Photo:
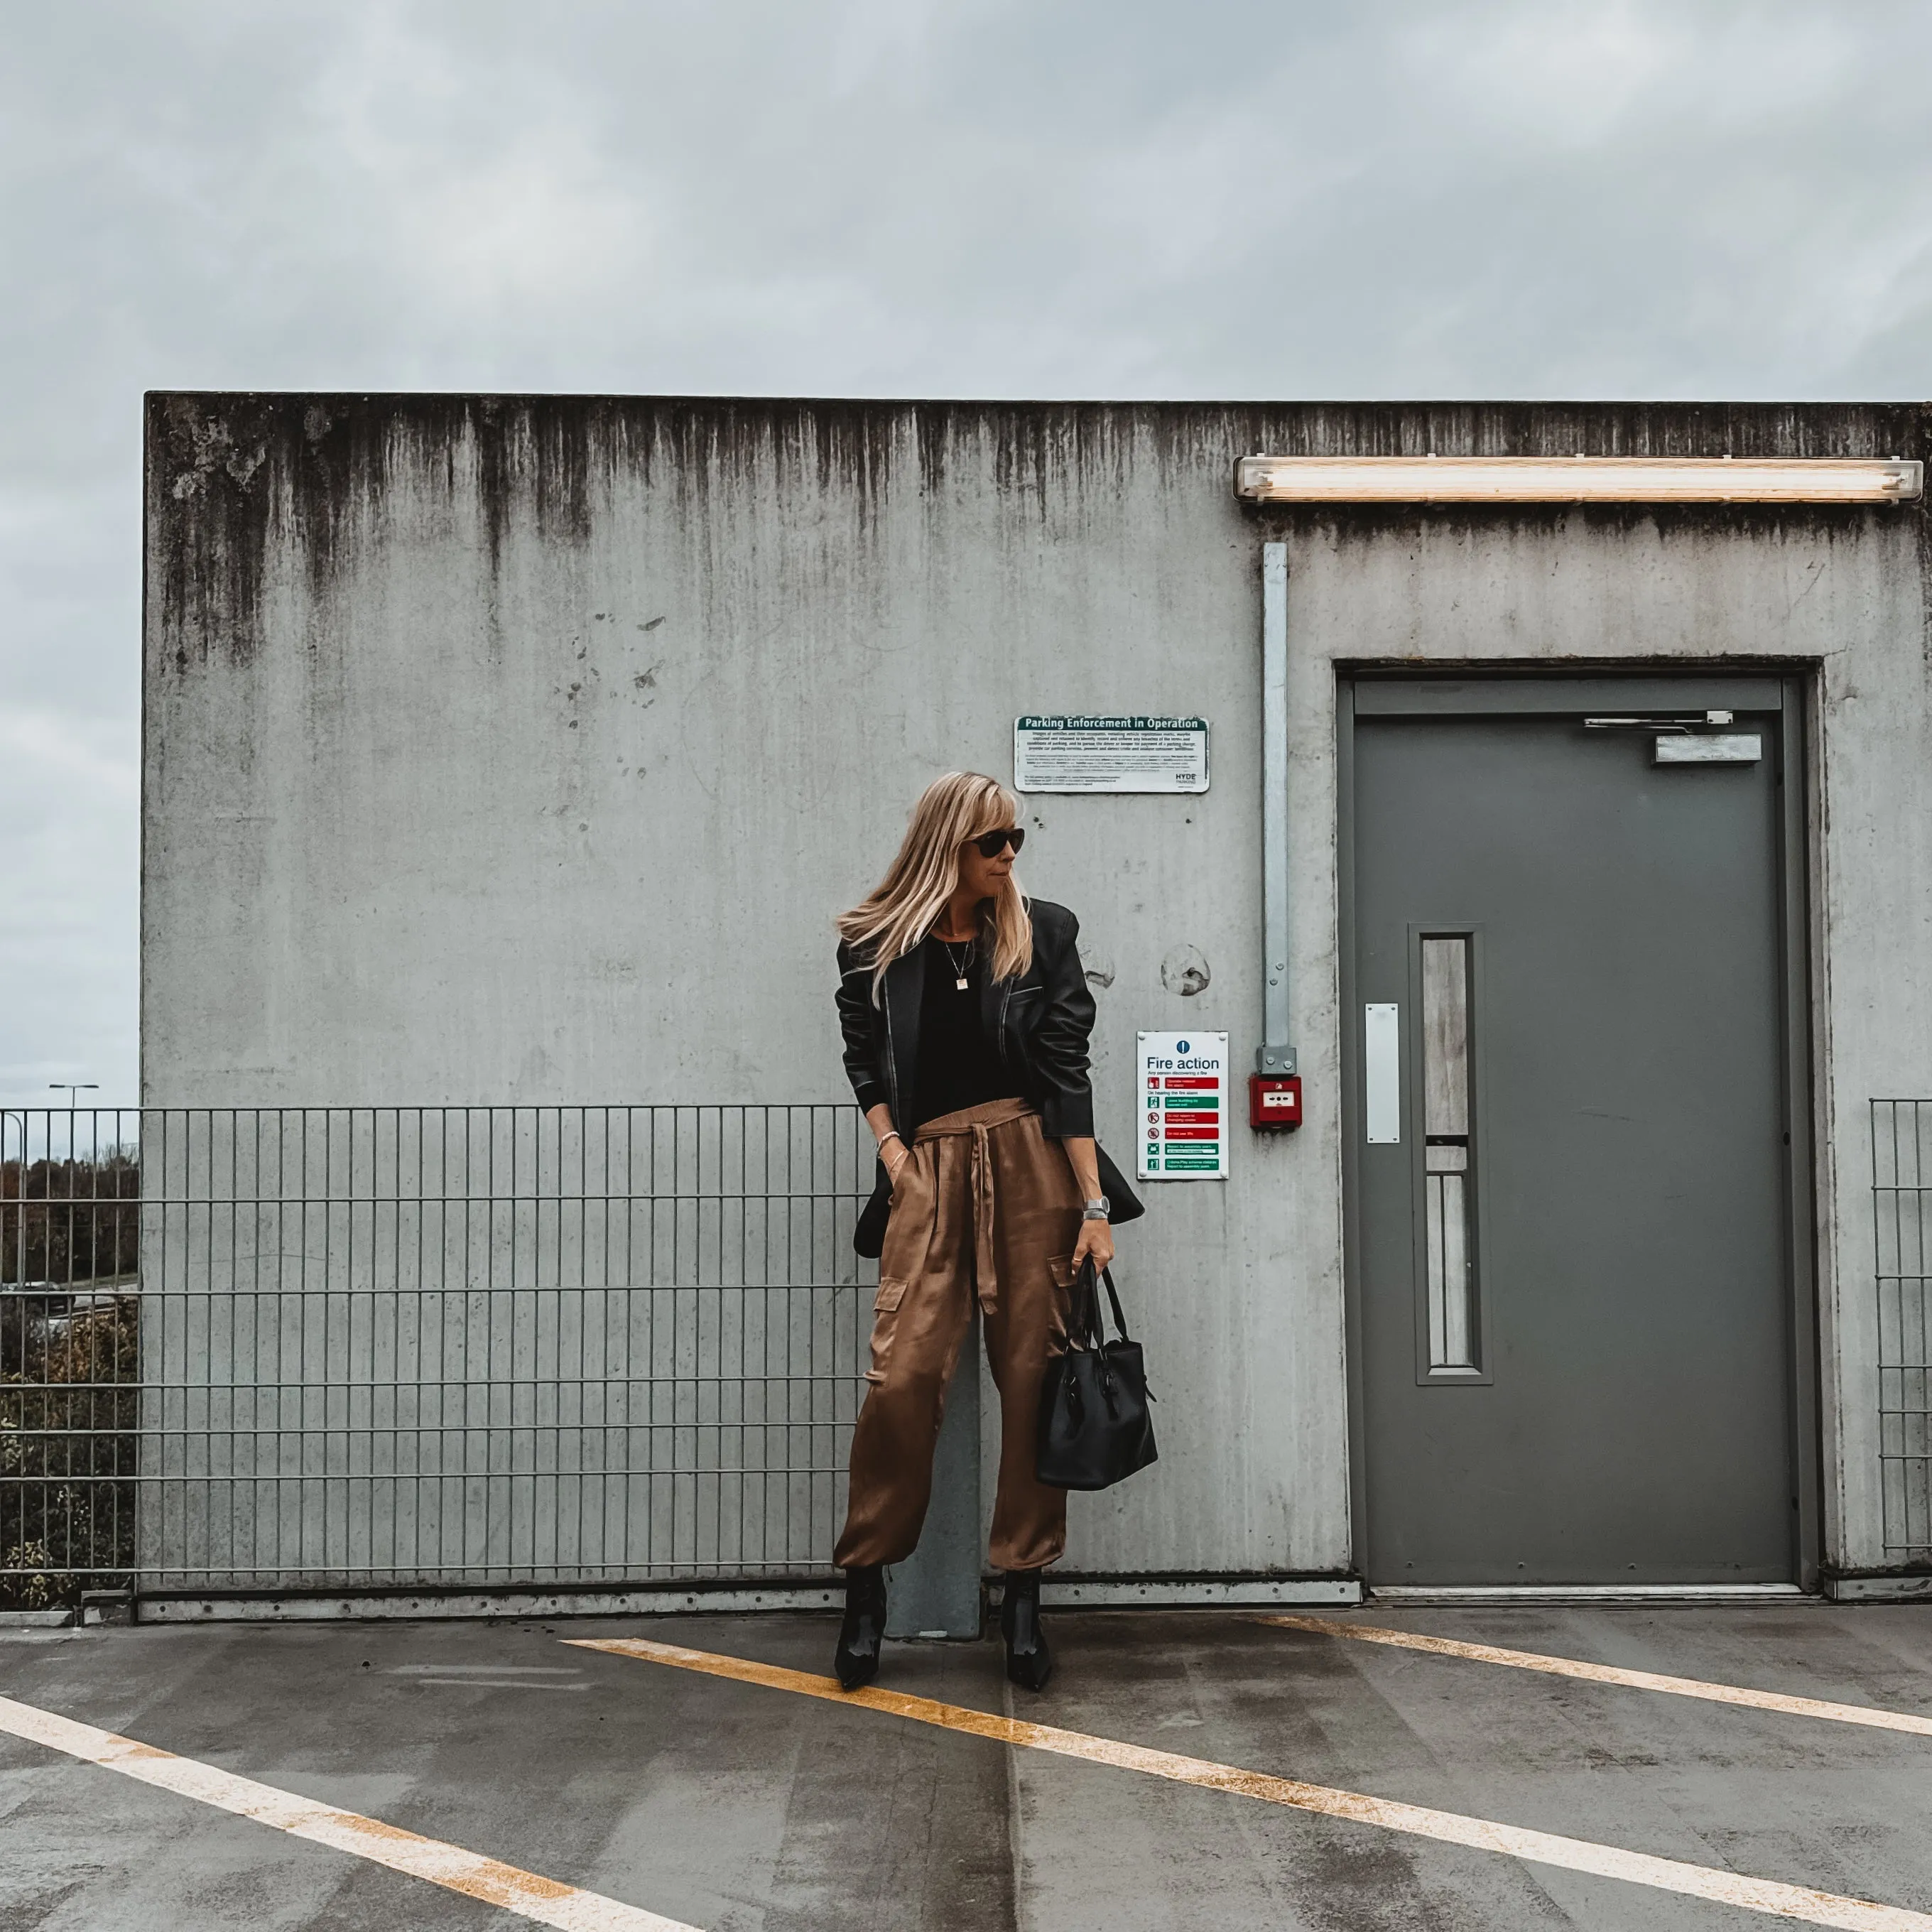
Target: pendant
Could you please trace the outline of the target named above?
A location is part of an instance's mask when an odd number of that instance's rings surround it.
[[[964,977],[959,977],[956,980],[956,989],[962,992],[969,990],[969,980]]]

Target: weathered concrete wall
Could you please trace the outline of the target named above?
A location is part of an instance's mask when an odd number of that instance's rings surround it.
[[[1226,1028],[1243,1061],[1258,1040],[1259,546],[1289,542],[1294,1006],[1309,1123],[1298,1136],[1239,1144],[1229,1183],[1161,1186],[1123,1252],[1160,1379],[1164,1462],[1150,1478],[1076,1506],[1073,1564],[1092,1570],[1325,1570],[1349,1562],[1341,1244],[1333,667],[1338,662],[1785,662],[1820,667],[1814,880],[1829,1548],[1845,1563],[1878,1560],[1867,1096],[1932,1089],[1932,700],[1921,509],[1244,513],[1229,490],[1232,460],[1245,452],[1928,455],[1925,412],[1909,409],[917,405],[519,398],[158,397],[149,417],[142,1085],[149,1104],[805,1099],[839,1095],[828,920],[874,881],[920,786],[949,766],[1009,773],[1011,720],[1019,711],[1200,712],[1213,722],[1214,788],[1202,799],[1036,799],[1022,878],[1077,909],[1100,1000],[1096,1070],[1102,1138],[1131,1147],[1137,1028]],[[1162,959],[1184,944],[1206,956],[1212,982],[1186,1000],[1163,988]]]

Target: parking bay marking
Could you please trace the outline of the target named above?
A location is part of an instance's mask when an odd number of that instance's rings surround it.
[[[580,1671],[554,1667],[415,1663],[389,1667],[385,1675],[404,1677],[418,1684],[480,1689],[514,1689],[581,1694],[590,1688]]]
[[[570,1667],[506,1665],[492,1663],[474,1664],[442,1662],[414,1662],[392,1666],[387,1675],[430,1675],[525,1679],[580,1677],[583,1672]]]
[[[1932,1717],[1792,1696],[1422,1634],[1300,1615],[1271,1614],[1256,1618],[1257,1622],[1442,1655],[1712,1702],[1932,1737]]]
[[[578,1639],[563,1641],[585,1648],[872,1710],[1008,1744],[1405,1833],[1850,1932],[1932,1932],[1932,1915],[1583,1840],[1281,1778],[872,1687],[848,1693],[835,1680],[734,1657],[641,1639]]]
[[[430,1687],[462,1688],[479,1690],[521,1690],[543,1691],[554,1694],[582,1693],[590,1688],[585,1684],[536,1682],[526,1678],[502,1678],[436,1675],[418,1675],[410,1680],[416,1684]]]
[[[696,1928],[647,1910],[530,1873],[446,1842],[431,1839],[4,1697],[0,1697],[0,1731],[222,1810],[474,1898],[560,1932],[696,1932]]]

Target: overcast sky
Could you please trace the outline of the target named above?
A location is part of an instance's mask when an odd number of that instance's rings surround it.
[[[8,10],[0,107],[0,1100],[43,1104],[52,1080],[97,1081],[104,1101],[136,1097],[140,397],[148,387],[490,389],[1116,398],[1915,398],[1932,393],[1932,3],[1732,5],[1712,0],[1454,4],[906,0],[404,4],[170,0],[164,6],[63,2]]]

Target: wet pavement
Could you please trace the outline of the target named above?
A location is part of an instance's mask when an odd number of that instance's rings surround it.
[[[1871,1926],[1932,1926],[1932,1735],[1367,1642],[1218,1611],[1061,1613],[1051,1619],[1060,1672],[1038,1697],[1005,1685],[998,1643],[892,1645],[879,1688],[928,1702],[891,1709],[824,1695],[836,1620],[824,1616],[0,1631],[0,1694],[22,1708],[0,1732],[0,1932],[213,1932],[213,1928],[506,1928],[534,1922],[742,1932],[1133,1931],[1133,1928],[1721,1928],[1769,1923],[1755,1880],[1900,1908]],[[1767,1608],[1366,1609],[1332,1619],[1932,1720],[1932,1606],[1801,1604]],[[534,1874],[530,1908],[471,1894],[246,1815],[245,1779]],[[27,1734],[46,1712],[190,1759],[207,1792],[159,1789]],[[1490,1826],[1561,1836],[1578,1853],[1462,1842]],[[566,1640],[612,1637],[700,1653],[697,1664],[584,1648]],[[748,1682],[703,1661],[722,1658],[770,1667]],[[1334,1816],[1336,1793],[1395,1803]],[[1846,1906],[1819,1906],[1812,1922],[1850,1923]]]

